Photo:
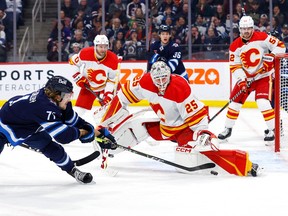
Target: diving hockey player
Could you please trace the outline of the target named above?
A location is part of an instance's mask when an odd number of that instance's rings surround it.
[[[66,144],[78,139],[83,143],[89,143],[93,141],[95,137],[94,127],[79,116],[72,108],[71,100],[73,93],[73,86],[71,82],[62,76],[52,76],[47,82],[44,88],[29,94],[16,96],[8,100],[3,106],[0,111],[0,153],[2,152],[6,143],[9,143],[13,146],[17,146],[23,143],[34,149],[37,149],[64,171],[76,179],[79,183],[90,183],[94,177],[89,173],[83,172],[74,166],[74,164],[64,149],[59,143]],[[101,136],[105,131],[97,131],[96,136]]]
[[[251,92],[255,91],[255,99],[258,107],[262,114],[268,129],[265,133],[264,141],[274,141],[274,131],[275,123],[274,110],[271,106],[270,102],[272,95],[272,75],[274,72],[274,56],[279,53],[284,53],[286,49],[284,43],[274,37],[269,35],[264,32],[254,32],[254,20],[249,16],[243,16],[239,23],[240,37],[233,41],[229,49],[229,56],[230,70],[237,81],[230,95],[230,99],[235,98],[229,105],[226,117],[225,126],[225,130],[218,135],[218,139],[223,140],[231,136],[233,127],[239,115],[242,106]]]
[[[211,160],[231,174],[245,176],[249,173],[254,176],[258,176],[259,166],[251,162],[247,152],[236,150],[219,150],[216,136],[208,130],[208,116],[204,104],[197,99],[193,94],[192,88],[187,81],[182,77],[171,73],[171,70],[164,61],[157,61],[152,65],[150,73],[146,73],[141,77],[136,77],[131,81],[127,81],[108,106],[102,119],[101,125],[108,127],[111,125],[116,124],[111,130],[113,135],[119,144],[131,147],[139,143],[147,138],[147,134],[156,140],[169,140],[176,141],[178,145],[175,150],[175,157],[179,159],[183,152],[193,152],[192,156],[196,157],[194,165],[199,165],[197,158],[200,155],[205,158],[206,162]],[[147,99],[157,118],[153,120],[146,118],[133,118],[134,114],[124,116],[127,105],[138,102],[143,99]]]

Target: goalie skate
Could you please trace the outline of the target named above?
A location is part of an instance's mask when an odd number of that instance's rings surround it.
[[[221,140],[225,140],[231,136],[232,132],[232,128],[225,128],[225,130],[221,133],[218,135],[218,139]]]
[[[252,169],[247,173],[254,177],[259,176],[262,174],[262,168],[260,168],[258,164],[254,163],[252,163]]]

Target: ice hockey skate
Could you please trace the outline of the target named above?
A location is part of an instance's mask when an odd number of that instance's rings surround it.
[[[259,176],[260,176],[262,172],[262,168],[260,168],[258,164],[254,163],[252,163],[252,167],[250,171],[247,173],[254,177]]]
[[[274,132],[274,130],[272,130],[266,129],[264,132],[264,141],[266,146],[269,146],[274,144],[275,137]]]
[[[85,184],[92,182],[93,178],[93,176],[89,173],[83,172],[78,169],[75,167],[74,167],[69,174],[76,179],[77,182]]]
[[[223,140],[224,140],[230,137],[232,133],[232,128],[225,128],[225,130],[223,132],[218,135],[218,139]]]

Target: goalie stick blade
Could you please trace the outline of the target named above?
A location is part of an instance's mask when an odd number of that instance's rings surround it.
[[[190,172],[201,170],[206,169],[214,168],[216,165],[213,163],[207,163],[193,167],[186,168],[184,169]]]
[[[77,166],[81,166],[86,164],[92,161],[98,157],[99,157],[100,153],[99,151],[94,151],[94,152],[87,156],[83,158],[76,160],[73,161],[73,163]]]
[[[175,163],[171,161],[166,160],[158,157],[141,152],[128,147],[117,144],[118,148],[125,150],[129,152],[137,154],[150,159],[166,164],[171,166],[176,167],[180,169],[182,169],[190,172],[195,171],[206,169],[213,168],[216,166],[214,163],[208,163],[200,165],[193,167],[187,167],[180,164]]]

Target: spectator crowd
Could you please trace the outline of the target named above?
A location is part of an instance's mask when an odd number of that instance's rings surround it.
[[[105,0],[105,14],[102,14],[102,0],[61,0],[61,47],[58,47],[58,21],[56,17],[48,38],[47,47],[47,59],[50,61],[58,61],[58,53],[61,52],[61,57],[62,61],[67,61],[70,56],[85,47],[93,45],[93,38],[102,32],[102,18],[104,15],[105,21],[104,31],[110,42],[110,49],[125,60],[134,60],[145,59],[146,47],[146,38],[148,37],[149,43],[158,40],[158,29],[161,24],[165,24],[170,26],[172,30],[172,39],[180,45],[183,49],[183,54],[188,53],[188,15],[189,5],[188,0],[149,0],[148,11],[146,11],[145,0]],[[233,4],[232,23],[230,23],[229,0],[196,0],[190,2],[192,15],[191,20],[191,32],[192,54],[203,53],[218,52],[227,50],[230,43],[230,31],[233,39],[239,37],[238,23],[242,15],[242,10],[241,1],[233,0]],[[242,0],[247,15],[251,16],[255,23],[255,30],[258,31],[270,32],[277,31],[279,38],[288,44],[288,0],[272,0],[272,20],[269,20],[269,1],[265,0]],[[13,33],[12,25],[13,11],[13,4],[14,0],[0,0],[0,62],[2,59],[2,50],[6,51],[10,49],[12,45]],[[23,12],[22,8],[25,6],[26,0],[16,0],[17,12],[17,25],[24,25]],[[146,25],[145,13],[148,13],[149,20]],[[148,35],[146,35],[146,28],[148,28]]]
[[[0,0],[0,62],[6,62],[7,60],[7,51],[11,49],[12,48],[13,32],[13,22],[14,4],[14,0]],[[17,27],[18,29],[19,25],[24,25],[23,10],[26,4],[26,0],[15,0],[16,21]]]

